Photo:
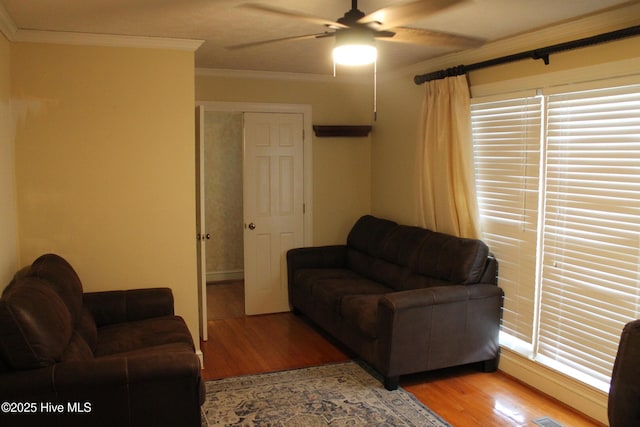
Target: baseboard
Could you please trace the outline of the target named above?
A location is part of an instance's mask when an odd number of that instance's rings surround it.
[[[206,272],[206,277],[207,283],[212,282],[224,281],[233,280],[242,280],[244,277],[244,270],[229,270],[225,271]]]
[[[202,351],[199,348],[197,351],[196,349],[196,354],[200,360],[201,368],[202,369],[204,370],[205,369],[204,364],[204,359]]]
[[[608,395],[602,391],[597,390],[538,363],[513,352],[506,348],[502,348],[499,370],[567,405],[595,420],[608,425],[607,407],[608,401]]]

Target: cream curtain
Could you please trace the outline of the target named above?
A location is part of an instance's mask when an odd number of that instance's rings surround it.
[[[479,238],[480,234],[475,186],[474,160],[470,118],[470,95],[466,75],[427,82],[422,109],[422,116],[416,158],[416,165],[418,224],[425,228],[461,237]]]

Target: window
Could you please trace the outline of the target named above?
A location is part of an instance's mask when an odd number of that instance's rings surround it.
[[[622,325],[640,316],[640,84],[621,87],[485,102],[473,100],[472,122],[477,174],[477,184],[483,237],[500,262],[499,282],[506,294],[501,342],[523,354],[607,392]]]
[[[534,318],[538,205],[541,122],[541,97],[524,98],[472,105],[472,124],[476,163],[476,184],[483,231],[483,238],[499,261],[499,275],[500,285],[505,292],[502,330],[512,339],[512,346],[518,344],[523,352],[532,352]]]

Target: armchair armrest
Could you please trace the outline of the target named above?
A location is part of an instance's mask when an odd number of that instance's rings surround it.
[[[148,289],[140,289],[84,293],[84,305],[91,313],[98,327],[105,325],[165,316],[174,315],[174,302],[171,288],[150,288]]]
[[[640,361],[640,319],[626,323],[622,331],[616,356],[613,367],[611,383],[608,401],[608,418],[611,427],[620,427],[636,425],[640,422],[640,408],[638,404],[640,396],[640,371],[639,367]]]
[[[36,370],[4,373],[0,387],[0,397],[1,401],[26,402],[36,405],[31,414],[10,414],[9,424],[24,422],[30,425],[50,425],[53,413],[47,413],[48,404],[63,407],[55,413],[57,424],[70,426],[91,425],[101,426],[116,425],[183,425],[200,426],[200,408],[204,395],[199,360],[196,353],[186,351],[169,353],[163,352],[138,354],[118,357],[107,357],[81,361],[60,363]]]

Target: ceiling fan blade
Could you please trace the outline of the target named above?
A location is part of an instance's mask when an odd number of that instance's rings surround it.
[[[331,20],[309,15],[295,11],[288,10],[257,3],[246,3],[238,6],[238,7],[274,14],[285,17],[303,20],[309,22],[326,26],[332,28],[348,28],[345,25]]]
[[[332,32],[323,32],[325,33],[320,33],[287,37],[280,38],[246,43],[228,46],[224,47],[229,50],[234,50],[252,47],[273,43],[281,42],[286,41],[301,40],[313,38],[319,38],[330,37],[335,34]]]
[[[481,39],[453,34],[422,29],[403,27],[394,28],[395,35],[391,38],[384,38],[383,40],[387,41],[405,43],[417,44],[433,46],[448,46],[462,48],[471,48],[481,46],[485,41]]]
[[[468,0],[415,0],[410,2],[383,8],[369,14],[358,20],[358,23],[369,25],[378,30],[389,29],[406,25],[444,9],[466,1]]]

